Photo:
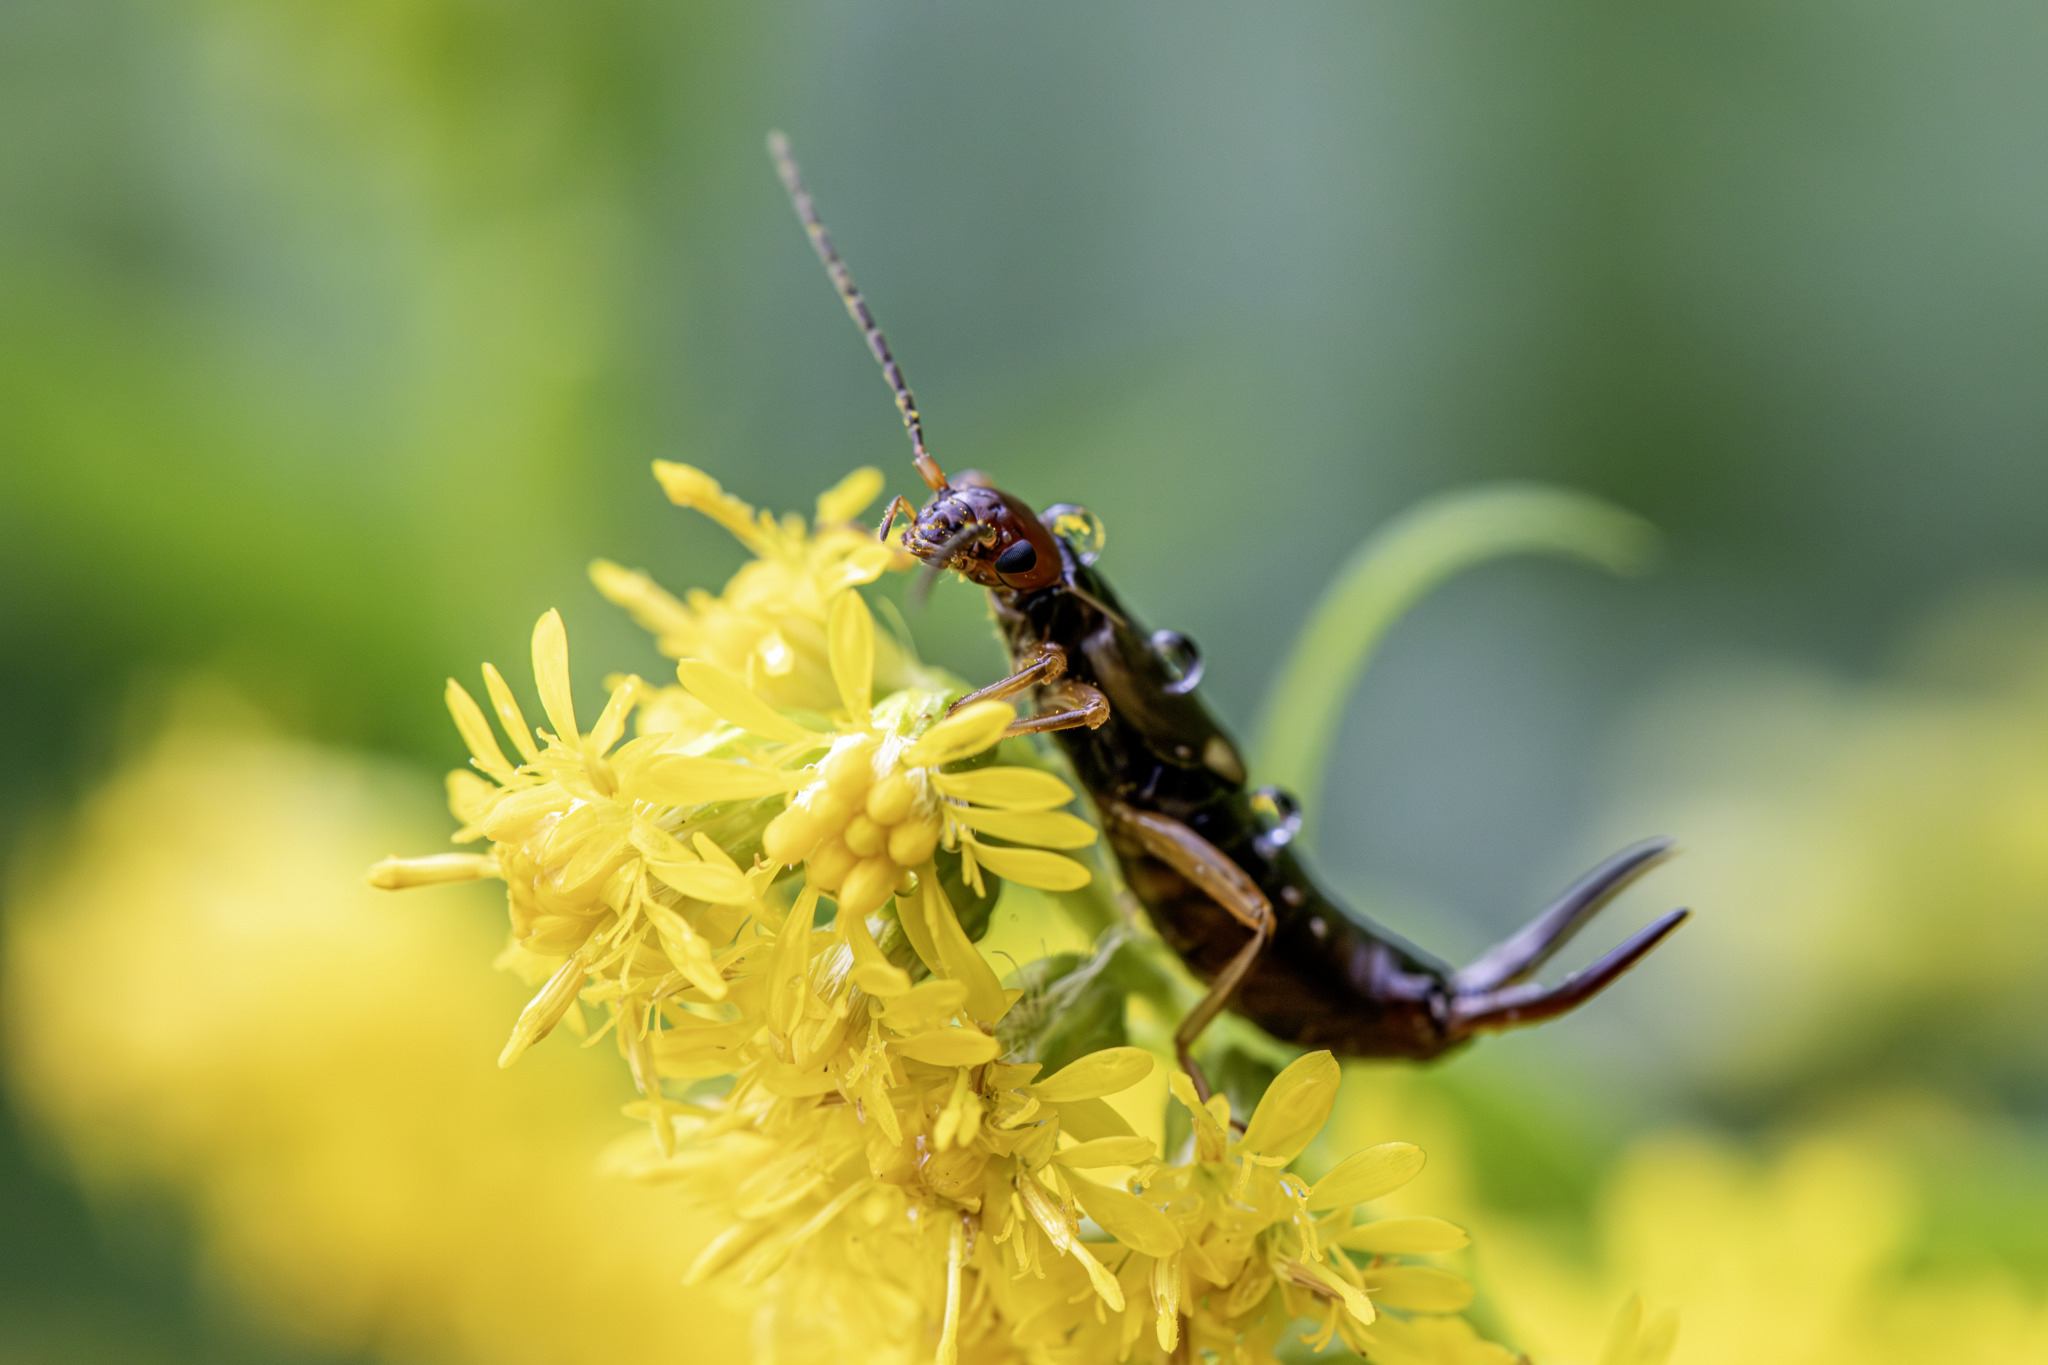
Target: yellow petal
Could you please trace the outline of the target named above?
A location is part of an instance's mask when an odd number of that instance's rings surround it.
[[[1004,992],[998,977],[965,934],[931,864],[926,864],[919,874],[921,884],[912,913],[922,912],[945,975],[961,983],[968,992],[965,1006],[971,1018],[991,1026],[1006,1014],[1013,1000]],[[900,911],[904,897],[898,901]]]
[[[513,767],[505,758],[480,708],[468,692],[454,678],[447,680],[446,702],[460,734],[480,769],[503,782],[510,779]]]
[[[1599,1360],[1599,1365],[1666,1365],[1674,1349],[1679,1324],[1677,1312],[1668,1309],[1645,1325],[1643,1306],[1639,1296],[1632,1295],[1615,1316]]]
[[[697,510],[727,529],[757,556],[772,548],[770,537],[764,531],[761,517],[750,504],[724,491],[716,479],[688,464],[655,460],[653,467],[655,476],[673,503]]]
[[[1335,1101],[1341,1072],[1330,1051],[1310,1052],[1289,1065],[1269,1086],[1248,1124],[1241,1144],[1246,1150],[1271,1158],[1291,1160],[1307,1146],[1327,1120]]]
[[[1376,1301],[1390,1307],[1414,1312],[1449,1313],[1461,1311],[1473,1300],[1473,1286],[1461,1277],[1439,1269],[1421,1266],[1392,1266],[1366,1270],[1360,1275],[1364,1286]]]
[[[538,758],[539,754],[532,730],[527,724],[513,694],[500,673],[493,665],[486,663],[482,667],[486,688],[502,726],[524,758],[530,762]]]
[[[995,744],[1016,716],[1015,708],[1002,701],[983,701],[962,708],[934,724],[902,754],[902,761],[908,766],[936,766],[957,761],[981,752]]]
[[[913,987],[906,993],[888,1002],[883,1012],[883,1021],[899,1031],[907,1033],[922,1033],[939,1026],[959,1012],[967,1000],[967,988],[959,982],[940,978],[931,978]]]
[[[816,499],[816,524],[822,527],[848,522],[868,508],[883,489],[886,481],[882,471],[873,467],[860,467]]]
[[[808,977],[813,920],[819,896],[817,888],[806,885],[784,920],[777,934],[770,966],[770,1018],[784,1034],[792,1032],[801,1019],[809,996]]]
[[[938,791],[945,795],[980,806],[1004,810],[1049,810],[1064,805],[1073,799],[1074,791],[1058,777],[1039,770],[1007,766],[999,766],[957,773],[935,775],[933,781]]]
[[[1092,825],[1072,815],[1056,811],[1010,811],[954,806],[946,812],[953,818],[975,830],[1018,843],[1044,848],[1062,849],[1087,847],[1096,841],[1097,831]]]
[[[719,801],[754,799],[795,788],[802,782],[800,774],[756,768],[743,764],[686,755],[659,754],[636,766],[621,784],[628,796],[675,806],[693,806]]]
[[[498,1061],[499,1068],[507,1068],[529,1048],[548,1034],[566,1013],[584,982],[586,971],[583,955],[579,952],[562,963],[523,1010]]]
[[[1286,1267],[1291,1279],[1323,1288],[1331,1297],[1341,1299],[1352,1316],[1362,1323],[1371,1324],[1377,1316],[1376,1310],[1364,1292],[1344,1279],[1326,1265],[1310,1261],[1295,1261]]]
[[[706,862],[669,862],[649,859],[646,866],[660,881],[687,896],[713,904],[726,905],[746,904],[754,898],[745,875],[729,867]]]
[[[1053,1159],[1060,1164],[1077,1169],[1085,1169],[1109,1166],[1136,1166],[1155,1159],[1157,1153],[1151,1140],[1140,1136],[1103,1138],[1081,1143],[1055,1153]]]
[[[1152,1072],[1154,1062],[1150,1053],[1136,1047],[1124,1046],[1104,1049],[1082,1056],[1050,1077],[1035,1083],[1032,1093],[1044,1102],[1060,1104],[1118,1093],[1141,1081]]]
[[[1045,891],[1059,892],[1076,890],[1089,884],[1092,876],[1084,865],[1062,855],[1035,849],[1000,847],[976,842],[974,852],[981,865],[1006,880]]]
[[[1176,1068],[1168,1074],[1169,1092],[1190,1114],[1196,1137],[1196,1159],[1205,1162],[1221,1160],[1226,1153],[1228,1141],[1227,1111],[1221,1118],[1198,1098],[1190,1077]]]
[[[888,961],[875,942],[864,917],[842,913],[835,919],[835,925],[848,943],[854,962],[851,977],[854,984],[869,994],[885,1000],[902,995],[912,989],[908,974]]]
[[[841,593],[832,608],[828,624],[828,653],[832,673],[844,707],[858,723],[866,723],[871,710],[874,662],[874,630],[871,614],[860,594],[849,590]]]
[[[612,561],[597,559],[589,567],[589,577],[601,595],[627,612],[638,625],[657,636],[688,628],[694,619],[684,604],[659,586],[643,571],[628,570]]]
[[[387,890],[397,890],[429,885],[465,882],[500,875],[496,856],[459,853],[448,853],[408,859],[386,858],[368,870],[367,879],[372,886]]]
[[[914,1060],[940,1066],[973,1066],[994,1060],[1000,1051],[997,1040],[979,1030],[955,1027],[934,1030],[902,1040],[894,1045],[895,1051]]]
[[[566,632],[558,612],[552,609],[536,623],[532,643],[533,667],[544,710],[556,735],[564,744],[575,746],[580,740],[572,702]]]
[[[676,668],[681,685],[716,715],[731,724],[765,738],[786,742],[823,741],[827,738],[781,715],[760,698],[742,679],[713,664],[695,660],[682,660]]]
[[[1337,1237],[1338,1244],[1348,1249],[1379,1255],[1430,1254],[1458,1249],[1468,1245],[1469,1239],[1464,1230],[1444,1220],[1423,1216],[1384,1219],[1349,1229]]]
[[[1409,1143],[1393,1142],[1369,1148],[1354,1154],[1336,1166],[1311,1188],[1307,1207],[1317,1211],[1342,1207],[1378,1199],[1406,1184],[1423,1168],[1426,1158],[1423,1150]]]
[[[645,912],[656,929],[665,953],[672,965],[711,999],[723,1000],[728,992],[728,986],[717,966],[709,945],[677,912],[649,898],[643,904]]]
[[[1089,1217],[1119,1242],[1135,1251],[1156,1257],[1170,1255],[1182,1246],[1182,1236],[1165,1214],[1145,1201],[1125,1191],[1098,1184],[1076,1175],[1068,1180],[1077,1201]]]
[[[1054,1106],[1062,1131],[1084,1143],[1107,1138],[1127,1138],[1134,1135],[1128,1121],[1104,1100],[1097,1098],[1064,1102]]]
[[[637,675],[628,675],[613,685],[607,704],[588,737],[590,751],[600,755],[609,751],[623,735],[628,717],[646,685]]]
[[[692,834],[692,846],[700,859],[709,864],[725,867],[737,872],[741,871],[738,864],[724,848],[711,839],[709,835],[700,830]]]

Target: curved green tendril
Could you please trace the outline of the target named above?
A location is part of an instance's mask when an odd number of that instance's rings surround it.
[[[1360,545],[1326,589],[1270,689],[1256,732],[1259,778],[1296,794],[1304,808],[1303,838],[1311,836],[1325,765],[1347,698],[1385,632],[1432,588],[1464,569],[1511,554],[1538,554],[1581,560],[1623,575],[1644,570],[1656,552],[1656,530],[1641,518],[1588,495],[1532,484],[1498,484],[1451,492],[1416,505]]]

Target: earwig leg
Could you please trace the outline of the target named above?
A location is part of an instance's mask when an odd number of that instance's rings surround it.
[[[1270,901],[1245,871],[1213,844],[1179,820],[1113,803],[1104,810],[1109,819],[1136,839],[1147,853],[1174,868],[1253,934],[1212,982],[1208,992],[1183,1020],[1175,1034],[1176,1054],[1203,1101],[1212,1093],[1204,1073],[1192,1055],[1192,1047],[1213,1020],[1223,1010],[1273,933],[1275,922]]]
[[[1588,922],[1627,887],[1670,856],[1675,842],[1667,838],[1653,838],[1624,849],[1581,878],[1549,909],[1450,977],[1449,987],[1457,995],[1475,995],[1493,991],[1526,978],[1566,944]]]
[[[1568,1012],[1600,992],[1647,954],[1689,917],[1689,910],[1678,909],[1650,925],[1590,967],[1552,988],[1530,983],[1474,994],[1454,994],[1451,998],[1446,1030],[1453,1039],[1477,1033],[1540,1023]]]
[[[1037,658],[1031,663],[1004,679],[964,696],[947,709],[949,714],[975,702],[1005,699],[1034,686],[1055,681],[1063,677],[1067,664],[1066,651],[1061,646],[1049,642],[1041,645]]]
[[[1012,723],[1005,731],[1006,735],[1050,732],[1084,727],[1095,730],[1111,716],[1108,700],[1098,688],[1069,678],[1057,684],[1053,690],[1057,701],[1064,709],[1020,719]]]
[[[886,541],[896,519],[900,515],[908,515],[915,519],[915,508],[905,497],[899,494],[892,499],[877,530],[877,540]]]

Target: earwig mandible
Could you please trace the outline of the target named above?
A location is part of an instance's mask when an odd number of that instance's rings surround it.
[[[911,519],[899,542],[934,574],[951,570],[987,590],[1014,672],[954,704],[1031,695],[1043,708],[1013,723],[1010,733],[1052,733],[1092,801],[1124,877],[1162,937],[1209,989],[1175,1032],[1179,1060],[1205,1098],[1210,1090],[1191,1046],[1226,1006],[1284,1042],[1356,1056],[1433,1059],[1487,1032],[1546,1022],[1589,1000],[1640,960],[1688,917],[1686,909],[1671,911],[1562,984],[1547,987],[1529,979],[1603,907],[1672,851],[1672,841],[1652,838],[1621,851],[1585,875],[1546,911],[1462,969],[1438,962],[1333,899],[1312,877],[1290,842],[1299,822],[1290,797],[1272,788],[1251,789],[1237,748],[1194,692],[1201,668],[1192,644],[1170,630],[1147,634],[1124,609],[1085,554],[1054,530],[1081,510],[1060,505],[1041,516],[976,472],[949,478],[927,450],[916,401],[878,325],[814,209],[783,135],[775,133],[769,147],[810,241],[883,371],[910,436],[914,465],[933,495],[921,509],[895,497],[877,532],[885,540],[901,516]]]

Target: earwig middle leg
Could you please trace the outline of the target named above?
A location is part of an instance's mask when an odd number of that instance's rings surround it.
[[[1067,679],[1055,684],[1052,690],[1056,702],[1062,709],[1019,719],[1006,728],[1005,735],[1015,735],[1083,728],[1096,729],[1109,719],[1110,709],[1107,698],[1099,689],[1076,680]]]
[[[1225,1007],[1271,937],[1276,923],[1270,901],[1242,868],[1208,840],[1180,821],[1117,803],[1104,809],[1110,820],[1137,840],[1147,853],[1172,867],[1252,933],[1250,938],[1215,977],[1206,995],[1186,1016],[1174,1034],[1177,1057],[1204,1103],[1212,1092],[1205,1074],[1192,1055],[1192,1046]]]

